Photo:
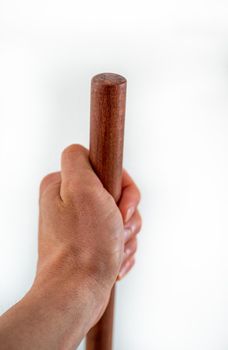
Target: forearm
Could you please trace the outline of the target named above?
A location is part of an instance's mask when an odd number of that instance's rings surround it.
[[[47,350],[63,350],[74,349],[80,342],[90,328],[90,324],[88,324],[93,316],[96,306],[91,293],[86,294],[86,288],[79,285],[73,294],[70,287],[65,287],[59,283],[55,286],[50,284],[42,289],[35,285],[24,298],[20,302],[15,305],[0,318],[0,338],[1,350],[21,349],[26,350]],[[82,294],[79,289],[83,290]]]

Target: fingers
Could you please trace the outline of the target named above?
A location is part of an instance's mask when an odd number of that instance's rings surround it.
[[[124,241],[125,243],[132,239],[134,236],[140,232],[142,224],[142,221],[141,216],[138,210],[137,209],[131,218],[124,226]]]
[[[124,252],[124,256],[122,266],[124,265],[127,260],[129,260],[129,256],[130,257],[136,253],[137,249],[137,240],[135,237],[133,238],[129,241],[127,243],[125,246]]]
[[[44,195],[47,192],[51,192],[54,196],[59,195],[59,192],[61,180],[61,176],[60,172],[54,172],[49,174],[43,178],[40,184],[40,197]]]
[[[124,224],[124,240],[125,244],[123,261],[117,279],[120,280],[125,277],[127,273],[131,270],[135,263],[135,256],[137,249],[137,242],[136,235],[140,232],[142,224],[142,219],[137,207],[140,201],[140,193],[138,188],[132,179],[125,170],[123,173],[122,186],[122,193],[121,198],[119,202],[119,208],[121,212]]]
[[[128,222],[134,213],[140,200],[140,193],[138,188],[132,179],[124,169],[123,173],[122,184],[122,194],[118,205],[121,212],[123,218],[124,224]]]
[[[119,280],[123,278],[130,269],[129,266],[129,262],[131,262],[134,257],[134,261],[135,259],[135,254],[137,250],[137,241],[136,237],[134,237],[128,241],[125,245],[124,250],[123,260],[122,263],[118,277]]]

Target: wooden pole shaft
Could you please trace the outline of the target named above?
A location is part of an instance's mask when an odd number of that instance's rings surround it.
[[[122,177],[122,167],[123,151],[124,129],[126,90],[126,79],[119,75],[110,73],[104,73],[93,77],[91,84],[91,109],[90,132],[90,160],[94,170],[109,193],[112,195],[117,203],[121,195]],[[95,327],[91,329],[87,336],[86,350],[112,350],[112,335],[114,307],[114,288],[113,288],[108,306],[104,314]]]

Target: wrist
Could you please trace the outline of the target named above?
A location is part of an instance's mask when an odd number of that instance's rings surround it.
[[[47,308],[51,308],[50,314],[57,311],[61,314],[63,319],[65,318],[67,323],[69,324],[67,328],[72,327],[71,330],[72,339],[82,339],[93,325],[97,322],[102,315],[108,302],[109,296],[109,291],[94,278],[94,274],[86,272],[80,267],[75,267],[76,264],[71,254],[65,253],[61,250],[54,259],[53,257],[43,265],[38,264],[38,270],[36,278],[32,287],[28,295],[39,299],[41,304],[48,304]],[[65,343],[64,349],[68,349]]]
[[[30,290],[21,301],[15,305],[0,318],[0,337],[1,349],[21,349],[25,350],[52,349],[62,349],[67,350],[77,347],[92,326],[101,311],[102,307],[97,295],[93,295],[93,289],[86,282],[79,279],[77,285],[70,278],[64,282],[56,277],[49,277],[39,274]]]
[[[106,305],[104,307],[104,300],[103,296],[99,294],[89,279],[84,280],[78,276],[76,280],[75,275],[73,278],[69,277],[64,281],[58,278],[53,277],[43,283],[40,279],[35,281],[33,286],[25,298],[27,303],[31,305],[35,303],[40,312],[49,316],[48,317],[47,328],[50,327],[53,321],[55,330],[56,326],[56,322],[59,326],[58,334],[61,334],[59,341],[62,345],[62,349],[70,349],[73,347],[78,345],[91,328],[98,320],[102,314]]]
[[[68,247],[60,247],[62,248],[49,255],[49,259],[39,261],[37,275],[32,290],[36,290],[36,293],[51,294],[53,290],[55,294],[54,298],[56,305],[61,305],[65,309],[77,307],[81,304],[83,307],[81,312],[85,314],[84,321],[89,323],[84,325],[87,331],[96,323],[104,311],[109,299],[111,290],[107,285],[103,283],[102,279],[98,278],[96,269],[87,262],[89,259],[84,256],[76,259],[75,258],[75,253]]]

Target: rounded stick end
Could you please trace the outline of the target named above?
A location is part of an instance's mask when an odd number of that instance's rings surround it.
[[[114,86],[119,85],[126,84],[127,80],[122,76],[114,73],[100,73],[102,74],[95,75],[92,79],[92,83],[94,84],[98,84],[104,86]]]

